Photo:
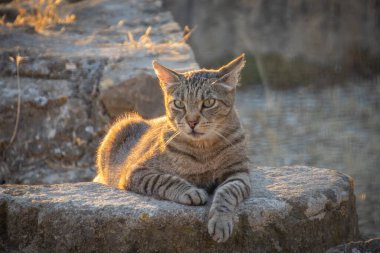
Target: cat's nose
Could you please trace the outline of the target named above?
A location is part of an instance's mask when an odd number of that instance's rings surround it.
[[[199,120],[197,119],[192,119],[190,120],[188,119],[186,120],[191,129],[194,129],[195,127],[199,122]]]

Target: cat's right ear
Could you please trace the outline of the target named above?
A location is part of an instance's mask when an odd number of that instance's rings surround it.
[[[152,63],[155,72],[160,82],[161,87],[166,91],[172,88],[180,83],[181,78],[181,74],[175,71],[165,67],[154,60]]]

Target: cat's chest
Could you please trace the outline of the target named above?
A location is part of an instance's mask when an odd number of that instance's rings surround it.
[[[206,189],[209,193],[213,191],[216,187],[217,186],[217,182],[214,171],[205,171],[207,172],[197,174],[185,175],[182,177],[192,184],[200,188]]]
[[[170,159],[171,167],[175,172],[177,174],[181,176],[199,178],[199,175],[203,175],[203,173],[206,177],[210,177],[207,175],[212,175],[220,166],[220,165],[217,159],[210,159],[209,157],[202,155],[197,155],[195,154],[190,157],[188,156],[178,154],[178,155]]]

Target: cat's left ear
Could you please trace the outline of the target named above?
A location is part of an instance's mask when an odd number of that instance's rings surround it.
[[[241,54],[240,56],[230,62],[219,69],[217,70],[219,78],[213,83],[215,83],[219,84],[226,88],[230,91],[234,89],[238,85],[240,77],[241,70],[242,70],[245,64],[245,54]]]
[[[176,85],[180,83],[181,78],[181,74],[175,71],[165,67],[157,62],[158,61],[153,61],[152,64],[155,72],[160,81],[160,84],[162,88],[166,91]]]

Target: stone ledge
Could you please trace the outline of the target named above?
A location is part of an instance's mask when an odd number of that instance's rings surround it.
[[[326,253],[346,253],[350,252],[357,253],[373,253],[380,252],[380,237],[376,237],[378,238],[373,238],[366,241],[362,241],[350,242],[345,244],[339,245],[328,250]]]
[[[357,218],[352,178],[332,170],[298,166],[277,168],[265,167],[256,168],[251,171],[252,189],[251,197],[237,210],[233,235],[226,243],[219,244],[213,241],[208,234],[206,224],[209,205],[205,207],[186,206],[167,201],[162,201],[94,183],[84,183],[34,186],[20,185],[0,185],[0,249],[33,252],[201,252],[267,252],[322,252],[335,245],[358,238]]]
[[[65,14],[76,14],[76,22],[66,25],[63,33],[60,25],[48,27],[43,34],[34,33],[30,26],[14,27],[0,26],[0,154],[0,182],[30,184],[46,184],[76,182],[89,180],[95,176],[94,158],[100,139],[113,119],[127,112],[135,111],[147,119],[165,114],[162,93],[152,67],[152,60],[158,60],[168,66],[180,70],[198,69],[192,50],[182,37],[183,32],[170,13],[163,10],[159,0],[89,0],[87,1],[63,1],[60,7]],[[15,124],[18,97],[19,92],[21,96],[20,122],[15,142],[8,148]],[[20,91],[17,84],[16,67],[8,58],[19,54],[26,59],[19,64]],[[18,3],[14,1],[6,6],[17,13]]]

